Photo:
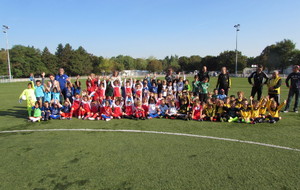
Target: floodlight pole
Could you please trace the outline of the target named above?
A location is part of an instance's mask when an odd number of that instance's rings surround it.
[[[235,76],[237,77],[238,76],[237,73],[237,68],[238,54],[238,49],[237,51],[238,45],[238,31],[240,31],[239,27],[240,29],[240,24],[235,25],[234,26],[236,29],[236,50],[235,48],[236,53],[235,66]]]
[[[9,50],[8,35],[8,31],[9,27],[5,25],[3,25],[3,33],[5,33],[6,39],[6,48],[7,56],[8,68],[9,80],[10,82],[12,78],[11,71],[10,61]]]

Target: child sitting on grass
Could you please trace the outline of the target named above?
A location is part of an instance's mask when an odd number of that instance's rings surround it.
[[[286,100],[279,105],[277,103],[274,99],[275,98],[271,98],[271,100],[270,98],[267,104],[267,109],[269,113],[267,116],[268,120],[269,118],[269,123],[275,123],[282,119],[281,118],[279,114],[280,111],[286,103]]]
[[[61,119],[60,113],[61,107],[61,105],[60,105],[58,100],[54,101],[52,101],[52,105],[51,110],[50,119]]]
[[[29,121],[34,122],[40,122],[40,121],[42,117],[41,112],[42,114],[40,107],[40,102],[38,101],[36,101],[34,106],[32,107],[33,115],[34,116],[29,117]]]
[[[203,110],[202,105],[201,105],[199,100],[197,100],[199,99],[195,100],[194,105],[192,111],[192,116],[191,116],[193,120],[199,121],[203,121],[204,114],[203,116],[202,112]]]
[[[248,100],[246,99],[244,99],[241,104],[242,104],[241,108],[240,109],[240,122],[247,123],[251,123],[251,107],[249,107],[248,102]]]
[[[42,120],[44,121],[48,121],[50,118],[51,111],[52,111],[48,101],[46,101],[45,100],[44,105],[41,110],[42,112]]]
[[[136,104],[134,108],[134,113],[133,115],[135,119],[140,119],[144,120],[145,118],[145,111],[142,106],[142,104],[140,100],[137,100],[135,104]]]
[[[166,118],[174,119],[176,118],[178,114],[177,113],[177,109],[175,103],[174,99],[173,101],[172,99],[169,104],[169,107],[166,112],[166,116],[167,116]]]
[[[101,112],[101,119],[106,121],[110,121],[113,117],[112,115],[112,111],[111,104],[109,100],[106,100],[103,102],[104,104],[101,110],[102,114]]]
[[[72,119],[71,112],[71,107],[72,105],[68,98],[67,97],[66,101],[65,101],[63,106],[61,106],[60,115],[61,115],[61,119],[68,119],[68,120]]]

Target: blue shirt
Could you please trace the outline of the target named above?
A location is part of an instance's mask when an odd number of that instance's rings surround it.
[[[44,86],[42,85],[38,86],[35,86],[35,93],[36,97],[44,97]]]
[[[76,87],[78,88],[74,88],[73,93],[74,96],[76,93],[79,94],[81,93],[81,87]]]
[[[69,77],[65,74],[61,75],[57,75],[55,76],[55,80],[57,80],[59,82],[61,91],[63,91],[64,87],[65,89],[66,79]]]
[[[73,95],[74,90],[73,86],[71,89],[66,88],[64,89],[64,93],[67,99],[68,98],[70,100],[71,100]]]
[[[62,106],[61,111],[65,113],[70,113],[71,111],[71,106],[70,105],[68,106]]]
[[[56,100],[60,101],[60,93],[58,92],[54,93],[56,92],[52,92],[52,99],[55,100]]]
[[[223,100],[227,97],[226,94],[220,94],[216,96],[218,97],[217,98],[221,100]]]
[[[54,115],[59,115],[60,113],[60,108],[57,107],[56,109],[54,106],[51,108],[52,112],[51,114]]]
[[[44,102],[47,102],[45,101],[50,102],[51,100],[51,94],[52,96],[51,92],[44,92]]]

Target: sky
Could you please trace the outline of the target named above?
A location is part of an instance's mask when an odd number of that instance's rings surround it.
[[[42,50],[46,45],[53,54],[59,43],[64,44],[68,43],[75,49],[82,45],[88,52],[98,56],[109,57],[121,55],[127,55],[137,58],[147,58],[151,56],[158,58],[173,55],[184,56],[199,55],[203,57],[207,55],[215,56],[226,50],[235,50],[236,36],[235,24],[241,25],[238,35],[238,50],[247,56],[258,56],[265,47],[285,39],[289,39],[296,43],[296,48],[299,49],[300,37],[299,10],[300,0],[187,0],[55,0],[1,0],[0,19],[0,25],[6,24],[10,27],[8,32],[9,46],[18,45],[33,46]],[[5,35],[1,32],[0,39],[0,48],[5,48]]]

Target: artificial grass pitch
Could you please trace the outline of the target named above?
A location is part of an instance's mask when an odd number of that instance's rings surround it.
[[[300,152],[233,142],[189,137],[154,134],[107,132],[65,132],[35,132],[0,134],[0,176],[0,189],[296,189],[300,187]],[[99,121],[83,121],[78,119],[35,123],[26,122],[26,105],[18,103],[18,97],[22,90],[26,87],[26,83],[12,83],[10,84],[0,84],[0,99],[0,130],[57,129],[87,128],[92,129],[120,129],[158,131],[204,135],[260,142],[300,149],[300,139],[299,114],[291,113],[281,114],[284,119],[275,124],[259,124],[251,125],[247,124],[187,121],[177,120],[155,119],[143,121],[125,120],[113,120],[109,122]],[[249,96],[250,88],[245,79],[233,79],[233,87],[230,94],[235,94],[238,89],[244,91]],[[287,89],[282,86],[282,99],[287,97]],[[216,83],[213,78],[211,87]]]

